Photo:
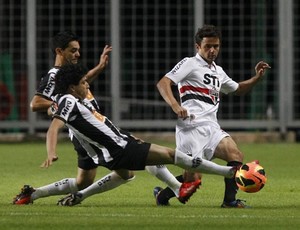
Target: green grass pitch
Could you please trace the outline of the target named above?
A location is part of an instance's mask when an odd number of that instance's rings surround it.
[[[16,143],[10,144],[0,143],[0,173],[1,177],[0,204],[0,229],[73,229],[172,229],[273,229],[299,229],[300,225],[300,145],[283,143],[273,144],[240,144],[240,148],[245,154],[245,161],[250,161],[254,159],[259,159],[266,172],[268,180],[266,185],[259,193],[249,194],[239,191],[238,198],[246,200],[251,209],[220,209],[223,196],[223,177],[211,175],[204,175],[202,187],[194,195],[186,205],[179,203],[176,199],[172,199],[170,207],[156,207],[152,192],[155,185],[164,186],[162,183],[145,171],[136,172],[136,179],[111,191],[91,197],[78,206],[70,207],[64,207],[56,206],[56,202],[61,196],[50,197],[36,200],[33,205],[16,206],[11,204],[12,199],[25,183],[37,187],[68,177],[74,177],[77,172],[76,155],[70,142],[59,142],[58,154],[60,158],[50,169],[42,169],[38,166],[46,158],[46,150],[45,143]],[[97,179],[109,171],[99,166]],[[168,168],[177,176],[182,170],[174,166]],[[174,147],[174,143],[153,142]],[[216,162],[224,164],[220,160]]]

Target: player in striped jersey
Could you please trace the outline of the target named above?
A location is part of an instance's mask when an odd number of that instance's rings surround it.
[[[57,105],[54,101],[55,93],[54,91],[56,74],[62,66],[68,63],[77,63],[80,56],[80,48],[79,39],[76,34],[70,31],[64,31],[55,35],[52,40],[52,51],[55,58],[54,65],[42,79],[36,93],[31,102],[31,109],[35,112],[46,112],[48,109],[48,115],[52,116],[55,113]],[[80,190],[92,184],[96,175],[97,164],[89,157],[86,150],[74,135],[70,129],[69,131],[70,137],[78,156],[78,169],[77,178],[65,178],[61,180],[41,187],[35,188],[29,185],[24,185],[20,193],[13,198],[13,204],[19,205],[33,203],[34,200],[45,197],[56,195],[66,194]],[[165,166],[150,166],[145,169],[168,185],[177,196],[179,191],[181,184],[169,171]],[[102,192],[107,191],[127,182],[132,180],[134,177],[133,173],[127,175],[122,178],[114,172],[113,172],[100,179],[100,181],[107,181],[101,185]],[[112,48],[109,46],[105,46],[98,64],[87,73],[87,81],[91,82],[101,73],[108,63],[108,56]],[[97,102],[89,89],[85,101],[86,104],[91,104],[99,113],[100,109]],[[197,182],[189,184],[189,192],[185,199],[188,199],[196,189],[198,185]],[[130,136],[131,135],[121,129],[120,132]],[[92,151],[92,147],[86,148]],[[54,156],[55,161],[58,156]]]
[[[33,97],[30,105],[33,112],[48,112],[51,117],[58,107],[54,101],[55,77],[60,68],[67,63],[77,63],[80,57],[80,48],[79,39],[77,35],[70,31],[62,31],[55,35],[52,39],[51,49],[54,56],[54,65],[42,79],[34,97]],[[86,151],[70,130],[69,134],[78,156],[78,163],[77,178],[66,178],[44,186],[35,188],[25,184],[20,193],[13,200],[13,204],[24,204],[33,203],[34,200],[45,197],[56,195],[62,195],[77,191],[86,187],[93,183],[97,171],[97,166],[92,159],[88,156]],[[104,69],[108,62],[108,55],[112,49],[108,44],[104,48],[97,65],[87,73],[88,82],[92,82]],[[112,178],[114,181],[109,189],[110,189],[131,180],[125,180],[121,178],[113,172],[102,178],[104,180],[108,177]],[[92,93],[89,90],[85,101],[92,104],[96,109],[100,111],[99,106]],[[54,160],[56,160],[58,156],[54,156]]]
[[[90,104],[84,101],[89,89],[89,84],[87,83],[86,72],[82,66],[72,64],[70,65],[64,65],[57,74],[55,80],[56,90],[58,94],[55,99],[58,105],[58,109],[53,118],[47,133],[47,158],[41,166],[48,167],[53,164],[53,160],[56,155],[57,137],[60,129],[66,125],[73,133],[80,143],[87,151],[90,158],[94,160],[95,164],[103,166],[116,172],[122,178],[126,178],[131,174],[131,170],[144,170],[146,165],[174,164],[185,169],[210,173],[224,176],[228,178],[232,178],[236,171],[236,167],[226,166],[221,166],[214,163],[198,157],[192,157],[180,151],[150,143],[143,142],[137,139],[133,138],[129,135],[120,131],[108,118],[101,114]],[[59,201],[59,204],[69,206],[75,205],[90,196],[96,193],[102,192],[98,185],[104,181],[97,181],[85,189],[66,197]]]
[[[206,25],[197,31],[195,38],[197,53],[194,57],[185,58],[182,60],[158,82],[157,87],[161,95],[174,112],[178,117],[176,128],[176,142],[177,148],[183,152],[188,152],[193,156],[199,156],[210,161],[214,158],[218,158],[226,161],[228,166],[241,166],[243,161],[243,155],[230,135],[221,129],[218,123],[217,116],[220,100],[220,93],[228,94],[243,95],[250,91],[262,78],[266,70],[271,67],[266,62],[262,61],[258,62],[255,68],[256,75],[249,79],[238,83],[231,79],[215,61],[219,53],[221,42],[221,32],[214,26],[210,25]],[[241,208],[248,207],[240,200],[235,198],[238,188],[233,178],[225,178],[225,193],[223,202],[221,207],[234,207]],[[168,200],[173,196],[172,192],[168,188],[164,189],[157,187],[155,189],[157,203],[168,204]],[[180,104],[176,99],[170,87],[175,84],[177,85],[180,97]],[[192,180],[201,176],[186,172],[184,174],[185,181]]]

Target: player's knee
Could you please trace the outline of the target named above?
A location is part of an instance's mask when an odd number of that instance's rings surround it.
[[[130,180],[134,179],[135,176],[133,171],[128,171],[128,174],[124,177],[122,178],[125,180]]]
[[[91,185],[94,181],[95,177],[94,173],[81,173],[77,176],[76,180],[77,186],[80,190],[85,188]]]
[[[117,173],[119,177],[120,177],[124,180],[132,180],[135,176],[133,171],[127,170],[116,170],[115,172]]]
[[[79,190],[85,189],[87,187],[91,185],[94,181],[93,179],[89,178],[82,179],[81,177],[81,179],[77,179],[77,186]]]
[[[130,173],[127,179],[126,179],[128,182],[134,179],[135,179],[135,175],[131,170]]]

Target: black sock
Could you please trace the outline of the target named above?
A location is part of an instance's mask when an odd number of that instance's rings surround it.
[[[167,187],[161,191],[158,198],[159,202],[163,204],[166,204],[171,198],[176,196],[172,189],[171,189],[168,187]],[[175,178],[180,182],[183,182],[183,175],[180,175]]]
[[[224,179],[225,183],[225,187],[224,202],[231,202],[236,200],[236,196],[238,189],[238,187],[235,181],[235,178],[226,178]],[[242,162],[234,161],[232,161],[227,163],[227,166],[238,166],[242,164]]]

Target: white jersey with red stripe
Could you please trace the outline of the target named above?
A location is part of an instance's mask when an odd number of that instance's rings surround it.
[[[195,55],[197,56],[184,58],[169,72],[165,75],[176,84],[178,85],[179,95],[180,93],[181,106],[187,109],[190,115],[190,119],[178,119],[177,128],[181,128],[193,126],[197,126],[204,122],[212,122],[218,125],[217,118],[217,112],[219,107],[220,93],[224,93],[227,94],[235,91],[238,87],[238,83],[234,81],[225,73],[223,69],[214,62],[210,65],[198,54]]]

